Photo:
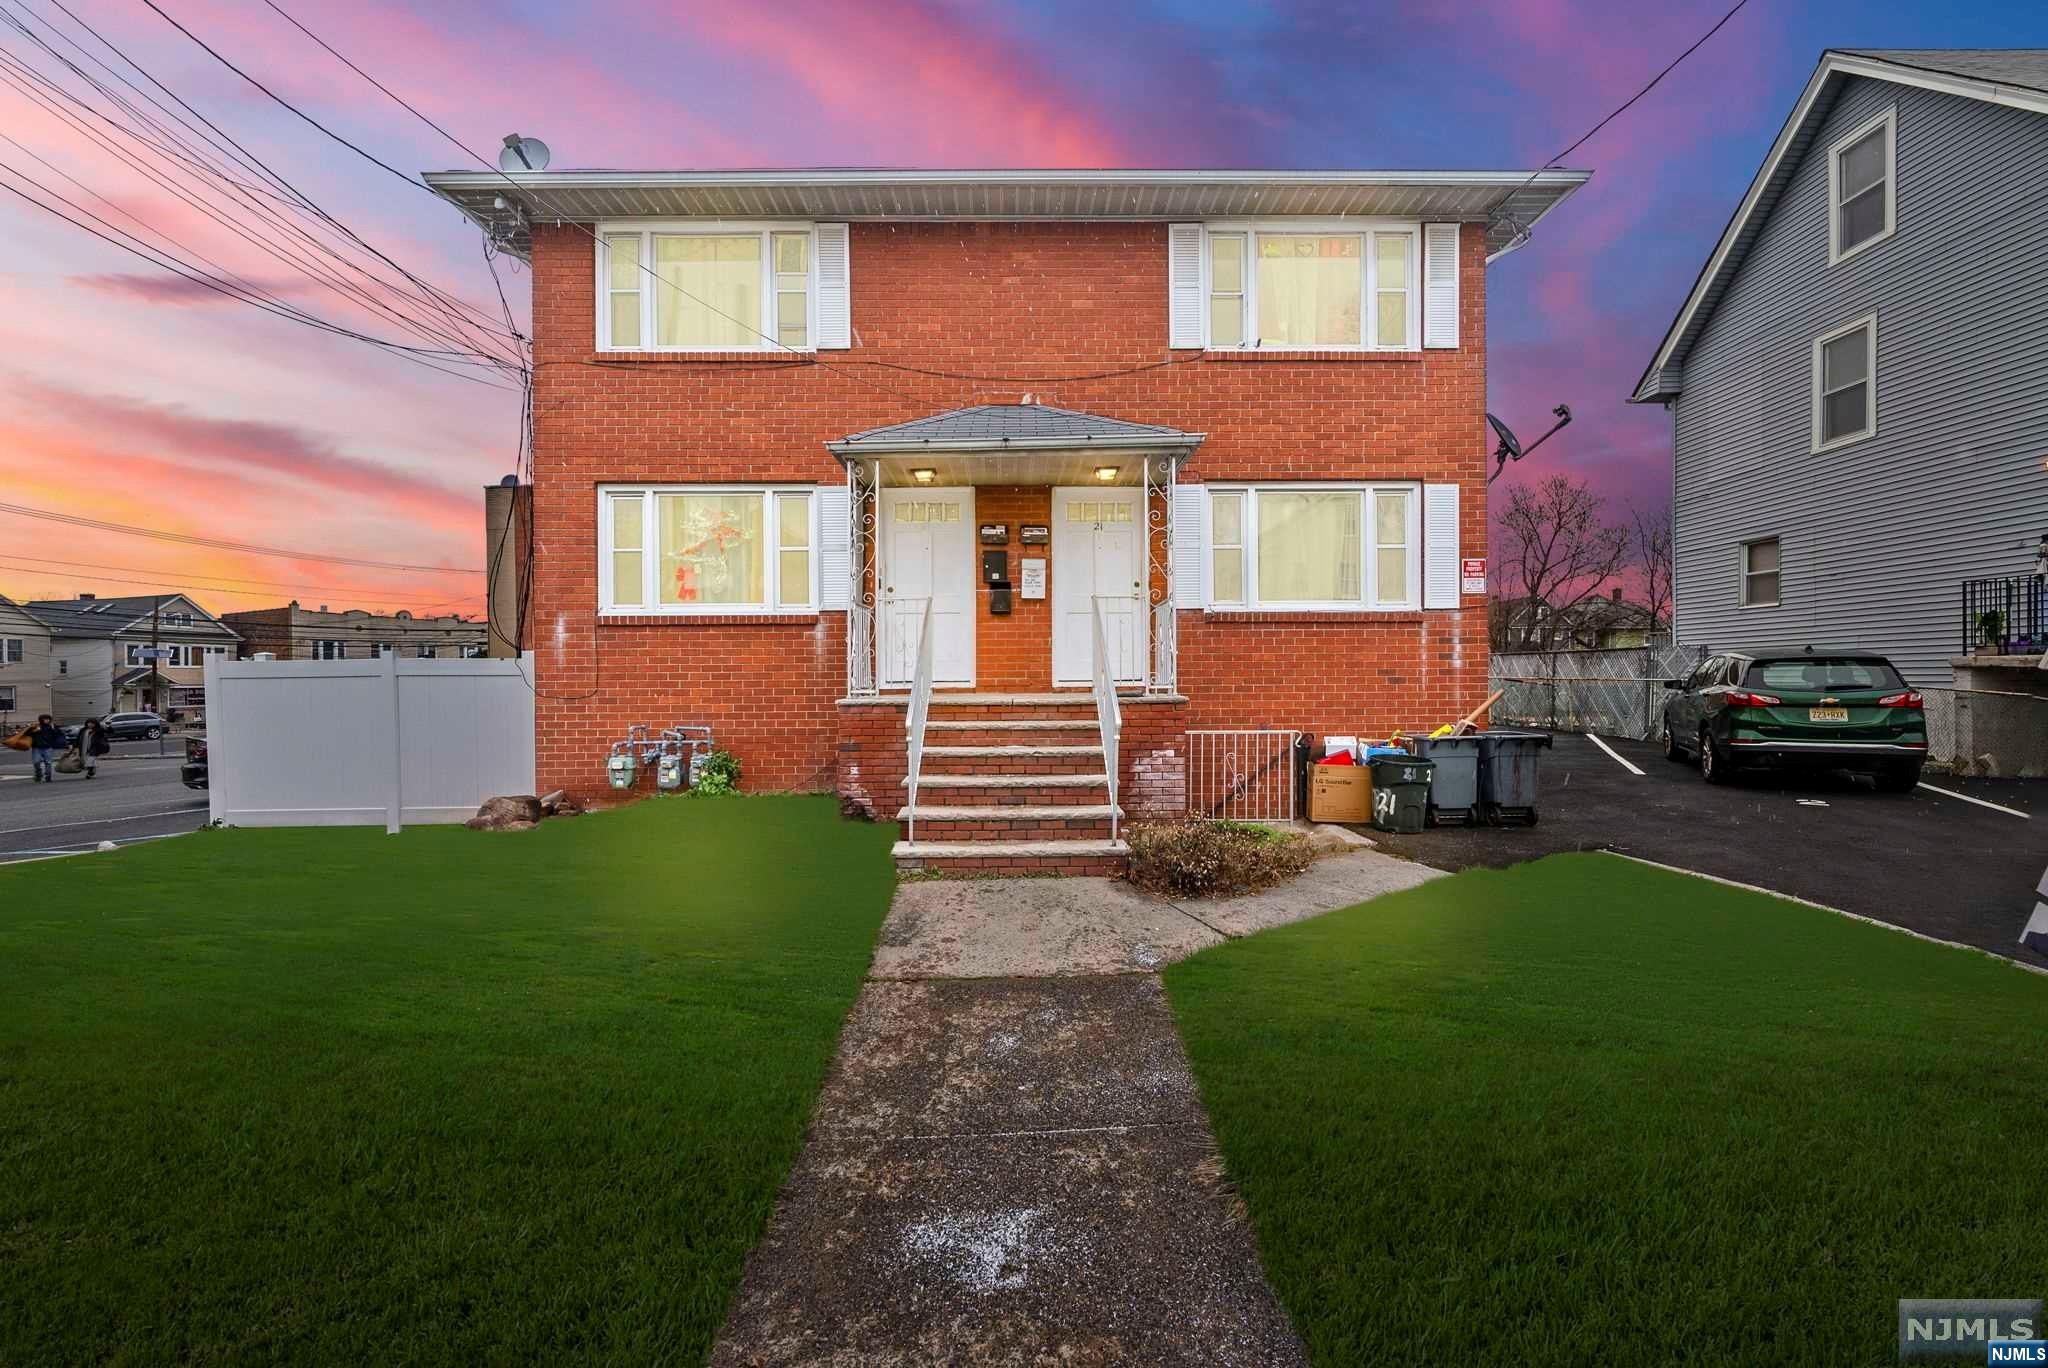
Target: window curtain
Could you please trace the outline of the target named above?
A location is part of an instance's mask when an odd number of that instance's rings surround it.
[[[661,601],[665,604],[694,604],[764,606],[763,499],[759,494],[707,495],[661,495],[658,500]]]
[[[1362,600],[1362,495],[1355,491],[1280,493],[1262,491],[1258,497],[1258,597],[1264,604],[1354,602]]]
[[[1261,345],[1356,346],[1362,343],[1360,311],[1363,263],[1360,237],[1348,236],[1268,235],[1258,237],[1257,288]]]
[[[662,282],[656,293],[656,345],[663,347],[754,347],[760,344],[762,261],[759,235],[738,236],[672,236],[655,238],[655,272]]]

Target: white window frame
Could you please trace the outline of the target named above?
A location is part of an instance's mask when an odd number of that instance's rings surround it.
[[[1827,224],[1829,265],[1837,265],[1889,239],[1896,232],[1896,109],[1893,105],[1859,125],[1828,147],[1828,203]],[[1884,178],[1884,226],[1880,232],[1847,250],[1840,249],[1841,159],[1845,152],[1881,125],[1885,130],[1886,152]]]
[[[1738,609],[1764,609],[1782,607],[1784,583],[1784,550],[1781,537],[1775,534],[1744,539],[1738,546]],[[1750,581],[1753,573],[1750,567],[1750,556],[1753,548],[1766,544],[1776,545],[1778,554],[1778,567],[1773,573],[1777,580],[1777,595],[1769,600],[1751,600],[1750,595]]]
[[[738,616],[767,618],[816,615],[820,610],[820,512],[817,486],[786,483],[767,484],[600,484],[596,494],[599,616]],[[763,501],[762,539],[764,604],[663,604],[658,590],[660,553],[656,512],[658,495],[758,495]],[[807,501],[810,533],[807,596],[802,604],[780,604],[780,529],[776,499],[778,495],[802,495]],[[612,501],[638,496],[641,501],[642,603],[622,605],[616,601],[613,582]]]
[[[1204,483],[1202,567],[1202,591],[1204,607],[1217,612],[1393,613],[1421,612],[1422,594],[1422,483],[1418,481]],[[1287,494],[1315,492],[1359,492],[1363,497],[1361,528],[1361,596],[1357,601],[1267,602],[1262,599],[1258,579],[1258,503],[1261,493]],[[1406,495],[1406,599],[1397,603],[1379,602],[1377,548],[1373,538],[1375,496],[1396,493]],[[1234,603],[1215,600],[1213,579],[1212,500],[1218,493],[1243,495],[1241,530],[1243,599]]]
[[[681,354],[711,354],[749,352],[809,354],[818,350],[818,311],[819,277],[817,230],[814,222],[767,221],[635,220],[596,224],[595,277],[595,348],[601,352]],[[761,316],[753,321],[755,335],[750,342],[733,345],[665,347],[655,345],[656,293],[666,289],[653,265],[655,237],[739,236],[759,234],[761,245]],[[776,279],[772,234],[797,233],[807,236],[806,345],[790,348],[776,340]],[[640,241],[640,346],[614,346],[611,341],[610,238],[636,235]]]
[[[312,643],[313,651],[312,658],[316,660],[340,660],[346,658],[346,643],[340,639],[315,639]]]
[[[1201,324],[1204,349],[1222,351],[1250,351],[1281,354],[1361,353],[1421,353],[1423,238],[1421,221],[1377,218],[1349,219],[1237,220],[1204,222],[1201,255]],[[1257,287],[1258,239],[1262,236],[1358,236],[1361,240],[1361,344],[1259,344]],[[1211,329],[1211,306],[1213,294],[1213,238],[1219,234],[1243,235],[1244,250],[1241,298],[1244,313],[1243,344],[1214,344]],[[1374,235],[1398,235],[1408,239],[1408,282],[1406,286],[1405,345],[1398,347],[1377,346],[1377,258]]]
[[[25,638],[8,637],[0,639],[0,666],[25,663]]]
[[[1812,347],[1811,410],[1811,451],[1815,454],[1845,446],[1874,437],[1878,430],[1878,314],[1873,312],[1816,337]],[[1859,330],[1866,331],[1866,425],[1859,431],[1830,439],[1823,438],[1823,394],[1824,352],[1827,345]]]

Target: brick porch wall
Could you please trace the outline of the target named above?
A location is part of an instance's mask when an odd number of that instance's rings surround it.
[[[1485,303],[1482,229],[1467,224],[1461,238],[1461,348],[1415,354],[1306,356],[1170,351],[1167,346],[1165,225],[1108,223],[856,224],[851,227],[853,347],[812,364],[781,355],[631,357],[594,352],[594,245],[581,229],[540,224],[534,230],[536,548],[530,633],[537,660],[538,785],[598,797],[605,749],[633,722],[709,724],[742,761],[748,789],[826,789],[848,773],[847,747],[870,722],[843,733],[844,619],[597,619],[596,487],[603,482],[843,482],[823,443],[855,431],[1032,393],[1043,403],[1209,434],[1181,479],[1397,479],[1461,484],[1461,554],[1485,555]],[[1483,698],[1486,672],[1484,601],[1472,595],[1460,610],[1351,619],[1180,615],[1180,687],[1190,700],[1174,724],[1145,721],[1144,728],[1283,726],[1347,732],[1454,716]],[[977,618],[984,688],[1038,688],[1049,665],[1049,604],[1018,603],[1010,619]],[[1012,567],[1025,550],[1013,540],[1021,522],[1050,520],[1045,491],[982,489],[977,517],[1012,523]],[[1125,775],[1126,793],[1165,793],[1169,745],[1160,737],[1124,746],[1153,769]]]

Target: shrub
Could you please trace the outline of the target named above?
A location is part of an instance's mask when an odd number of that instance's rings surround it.
[[[1243,823],[1191,821],[1176,824],[1133,828],[1129,834],[1131,882],[1154,891],[1189,897],[1233,894],[1273,886],[1299,875],[1314,858],[1307,841],[1300,833]]]
[[[741,775],[741,764],[731,753],[721,749],[711,751],[705,758],[691,791],[694,796],[722,796],[736,793]]]

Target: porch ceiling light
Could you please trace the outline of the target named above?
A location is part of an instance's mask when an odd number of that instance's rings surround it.
[[[1118,476],[1120,472],[1119,468],[1115,466],[1104,466],[1095,468],[1094,474],[1097,480],[1105,483],[1114,481]]]
[[[936,470],[932,468],[916,468],[911,471],[913,479],[918,483],[927,485],[933,483],[936,477]]]

